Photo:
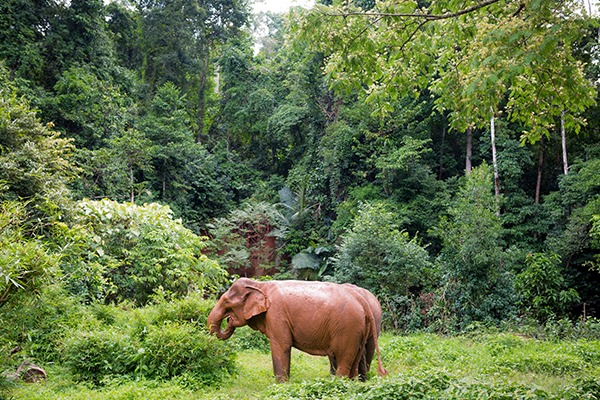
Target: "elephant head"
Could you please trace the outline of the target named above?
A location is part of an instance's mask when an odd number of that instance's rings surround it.
[[[248,324],[248,320],[257,315],[267,311],[269,307],[269,299],[263,290],[259,287],[261,283],[244,278],[240,278],[235,282],[225,294],[223,294],[209,315],[208,320],[208,326],[211,333],[216,335],[220,339],[225,340],[231,337],[237,327],[241,327]],[[226,330],[221,330],[222,321],[228,319]]]

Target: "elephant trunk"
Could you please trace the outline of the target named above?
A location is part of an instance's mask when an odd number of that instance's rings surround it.
[[[231,326],[231,321],[228,317],[228,323],[226,329],[222,332],[221,327],[222,321],[227,317],[221,313],[215,308],[209,315],[207,323],[211,334],[216,335],[218,339],[224,340],[229,339],[235,331],[235,327]]]

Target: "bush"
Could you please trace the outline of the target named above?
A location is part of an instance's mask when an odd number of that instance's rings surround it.
[[[74,328],[68,333],[63,347],[64,361],[77,379],[99,384],[104,383],[108,377],[141,377],[151,379],[180,379],[184,383],[194,385],[205,385],[216,384],[235,371],[234,364],[235,355],[231,343],[219,341],[208,333],[206,326],[206,319],[215,302],[203,300],[200,294],[194,294],[182,299],[168,301],[160,297],[155,297],[155,303],[142,308],[132,309],[126,302],[118,306],[95,304],[91,306],[94,317]]]
[[[439,224],[430,231],[442,240],[443,248],[438,258],[440,262],[440,271],[443,275],[444,297],[444,309],[448,310],[457,325],[451,328],[463,329],[474,321],[497,324],[503,321],[509,320],[515,316],[517,311],[514,305],[517,299],[513,281],[514,277],[511,271],[512,266],[508,265],[507,252],[503,248],[502,238],[503,228],[498,212],[499,202],[492,192],[493,185],[491,168],[484,163],[472,171],[466,178],[448,211],[449,215],[441,218]]]
[[[141,338],[148,332],[151,326],[171,322],[185,323],[205,329],[207,324],[207,319],[210,312],[215,305],[214,301],[202,299],[202,293],[192,293],[184,298],[167,301],[165,298],[155,297],[153,303],[142,308],[137,308],[126,314],[128,321],[124,322],[130,324],[133,334]]]
[[[270,341],[265,335],[246,326],[241,328],[236,329],[235,333],[230,340],[235,347],[240,351],[251,350],[257,350],[266,353],[270,352]]]
[[[224,377],[234,372],[234,354],[228,345],[214,337],[191,326],[167,322],[161,325],[153,326],[146,336],[136,357],[137,369],[138,373],[148,378],[159,378],[168,379],[184,374],[200,380],[204,384],[212,384],[218,382]]]
[[[381,203],[375,204],[363,204],[353,223],[352,228],[345,236],[334,265],[335,269],[334,280],[340,283],[353,283],[369,290],[380,299],[384,310],[384,321],[396,329],[405,328],[420,328],[420,314],[415,306],[416,300],[412,294],[413,289],[421,288],[426,284],[432,268],[428,253],[416,238],[410,238],[407,232],[399,230],[396,221],[396,216]]]
[[[154,203],[141,206],[129,203],[124,204],[105,199],[100,201],[84,200],[78,203],[79,223],[85,228],[76,249],[76,253],[66,259],[64,268],[72,273],[75,281],[79,278],[78,271],[87,266],[90,271],[101,271],[104,281],[92,276],[91,282],[94,287],[90,287],[87,293],[79,287],[77,291],[88,300],[92,298],[100,291],[105,295],[104,300],[117,302],[125,300],[131,300],[142,306],[160,290],[178,297],[183,297],[192,290],[205,291],[213,291],[220,287],[227,273],[215,262],[201,253],[205,246],[203,239],[183,226],[181,220],[173,220],[171,208]],[[77,288],[79,283],[67,280],[68,287]],[[82,258],[86,260],[86,266],[79,265]]]
[[[63,348],[64,360],[70,370],[77,378],[97,383],[106,375],[125,375],[135,371],[134,360],[138,346],[128,334],[114,328],[110,329],[85,332],[73,331],[65,342]]]
[[[20,299],[21,301],[5,305],[0,313],[0,339],[4,342],[0,345],[11,348],[19,346],[24,350],[16,354],[19,356],[48,361],[60,359],[61,353],[58,344],[69,330],[79,325],[83,319],[88,318],[84,309],[72,298],[66,296],[59,285],[51,285],[43,288],[38,295]]]
[[[522,298],[521,302],[526,311],[530,313],[541,322],[557,316],[564,316],[571,305],[579,301],[579,295],[575,290],[566,288],[564,274],[558,264],[560,259],[556,254],[531,253],[526,256],[526,266],[525,270],[516,276],[515,283],[516,288]]]
[[[33,217],[27,212],[28,203],[21,203],[9,201],[0,202],[0,308],[11,302],[18,302],[20,296],[27,296],[39,291],[43,286],[55,279],[58,274],[58,257],[48,252],[42,242],[31,238],[31,224],[27,222]],[[0,192],[4,190],[0,186]],[[29,225],[29,229],[25,228]]]

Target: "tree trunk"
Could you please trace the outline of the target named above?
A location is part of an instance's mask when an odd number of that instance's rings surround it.
[[[563,165],[564,175],[568,175],[568,170],[567,153],[566,145],[565,124],[565,118],[564,120],[565,113],[566,112],[562,111],[561,116],[561,135],[562,143],[563,161]]]
[[[166,186],[167,164],[166,159],[165,157],[163,164],[163,170],[162,189],[162,200],[165,201],[166,197]]]
[[[445,137],[445,126],[443,129],[442,136],[440,153],[439,170],[438,176],[438,180],[440,180],[442,179],[443,167],[443,155],[444,147],[443,149]]]
[[[540,140],[540,149],[538,167],[535,196],[535,204],[538,205],[540,201],[541,186],[541,182],[543,169],[544,156],[544,152],[543,135]],[[536,231],[533,236],[535,240],[538,238],[538,234]]]
[[[471,162],[472,152],[472,129],[473,128],[469,127],[466,132],[467,137],[466,148],[466,159],[465,170],[465,174],[468,175],[471,173],[472,166]]]
[[[204,126],[205,106],[204,101],[206,78],[208,73],[208,66],[210,55],[210,50],[208,47],[207,49],[204,60],[203,70],[201,71],[200,80],[198,91],[198,123],[197,142],[201,144],[201,140]]]
[[[133,162],[130,161],[129,164],[129,170],[131,189],[130,198],[130,202],[133,203],[134,201],[134,181],[133,170],[132,165],[133,167]]]
[[[544,156],[544,151],[543,136],[540,141],[540,149],[538,166],[538,170],[536,186],[535,199],[535,204],[539,204],[541,187],[541,182],[543,166]]]
[[[495,129],[494,116],[494,112],[492,107],[490,107],[492,112],[491,123],[491,137],[492,153],[493,163],[494,177],[495,195],[498,200],[500,194],[499,187],[499,180],[497,160],[497,156],[495,140]],[[499,215],[500,211],[498,210],[497,214]]]

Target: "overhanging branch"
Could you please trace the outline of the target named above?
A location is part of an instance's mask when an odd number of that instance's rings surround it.
[[[449,19],[458,17],[478,10],[500,1],[501,0],[485,0],[478,4],[455,12],[438,15],[418,13],[388,13],[366,12],[356,12],[338,13],[324,12],[320,10],[318,11],[326,16],[341,17],[358,16],[390,17],[413,18],[422,18],[426,21],[431,21]]]

